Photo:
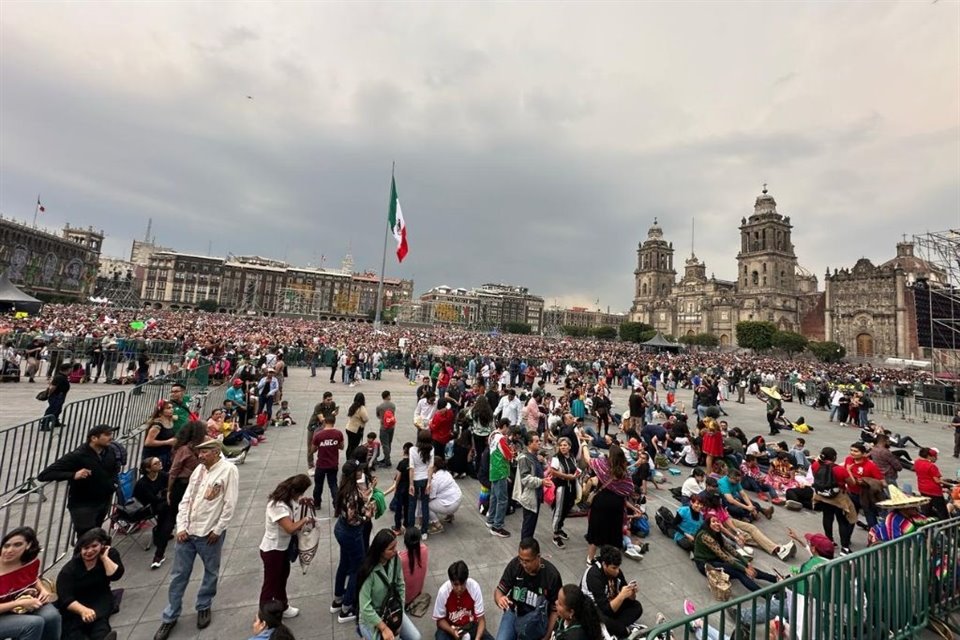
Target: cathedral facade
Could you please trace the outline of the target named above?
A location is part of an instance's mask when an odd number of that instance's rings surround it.
[[[818,301],[817,278],[799,266],[791,238],[792,225],[789,217],[778,214],[775,201],[765,188],[756,199],[752,215],[740,219],[741,244],[737,259],[737,280],[729,281],[706,275],[706,265],[693,254],[685,261],[682,278],[676,280],[673,243],[664,239],[662,229],[655,219],[645,241],[639,244],[633,304],[630,313],[631,320],[648,324],[668,335],[678,337],[707,332],[718,337],[722,346],[736,345],[735,330],[739,321],[770,321],[782,330],[800,332],[804,316],[814,311]]]

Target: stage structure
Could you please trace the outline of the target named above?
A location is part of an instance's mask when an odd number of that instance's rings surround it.
[[[935,375],[945,378],[960,379],[960,306],[960,229],[949,230],[915,235],[914,242],[920,259],[937,268],[940,278],[917,279],[912,285],[916,307],[918,345],[928,349]]]

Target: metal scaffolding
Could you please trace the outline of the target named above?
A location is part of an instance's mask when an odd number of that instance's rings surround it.
[[[918,257],[931,267],[927,279],[918,278],[913,286],[917,309],[917,332],[919,347],[928,348],[935,373],[948,372],[956,378],[960,373],[960,296],[960,229],[949,230],[915,235],[913,239]]]

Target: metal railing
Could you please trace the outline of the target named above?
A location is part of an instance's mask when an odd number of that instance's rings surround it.
[[[864,640],[913,638],[933,620],[946,621],[951,613],[960,610],[960,518],[926,526],[906,536],[819,565],[808,571],[723,603],[704,608],[691,615],[659,625],[648,632],[647,638],[672,638],[676,640],[767,640],[772,637],[781,640]],[[953,626],[952,633],[960,633],[960,628]],[[779,622],[780,630],[772,630]]]

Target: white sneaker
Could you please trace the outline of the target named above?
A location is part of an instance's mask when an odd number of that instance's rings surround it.
[[[282,613],[282,618],[288,619],[293,618],[299,615],[300,611],[299,609],[288,605],[286,609]]]
[[[792,554],[794,550],[794,543],[791,541],[787,543],[779,546],[776,552],[778,558],[783,561],[787,560]]]

